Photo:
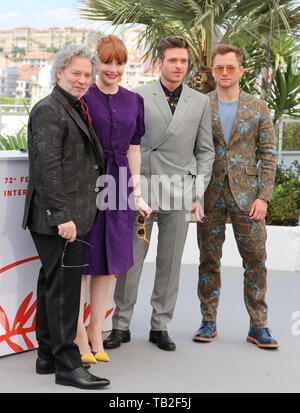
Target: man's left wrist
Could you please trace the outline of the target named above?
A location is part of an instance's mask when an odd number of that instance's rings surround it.
[[[257,198],[264,201],[265,201],[266,205],[267,203],[268,205],[269,201],[263,198]]]

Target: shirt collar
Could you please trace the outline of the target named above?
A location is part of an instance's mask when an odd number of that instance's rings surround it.
[[[79,100],[71,94],[62,88],[58,85],[54,86],[65,96],[71,105],[75,108],[80,104]]]
[[[165,87],[161,81],[161,80],[160,78],[160,83],[166,95],[170,95],[171,93],[177,98],[179,98],[182,90],[182,83],[172,92],[167,88]]]

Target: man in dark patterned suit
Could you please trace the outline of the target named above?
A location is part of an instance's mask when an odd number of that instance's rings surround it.
[[[93,225],[97,213],[96,196],[99,189],[96,185],[97,178],[103,173],[103,157],[101,147],[93,132],[85,103],[81,98],[87,90],[97,71],[97,60],[87,47],[78,45],[70,45],[56,55],[51,74],[52,82],[55,86],[51,94],[36,104],[31,111],[28,126],[29,180],[22,227],[29,228],[42,263],[38,281],[37,298],[36,333],[38,344],[38,358],[36,364],[36,373],[41,374],[55,373],[55,383],[89,389],[98,389],[109,384],[109,380],[93,376],[83,367],[78,347],[74,343],[76,333],[80,299],[82,256],[82,238]]]
[[[250,329],[246,340],[263,348],[278,348],[278,343],[272,337],[267,326],[267,305],[265,299],[267,273],[265,264],[266,256],[266,234],[265,219],[268,202],[271,198],[274,182],[276,166],[276,151],[274,129],[266,103],[259,99],[240,90],[239,80],[243,73],[242,60],[243,56],[240,50],[232,45],[220,44],[213,52],[213,75],[218,88],[210,94],[214,145],[216,154],[210,183],[206,191],[204,204],[206,219],[205,223],[197,223],[198,243],[200,250],[200,259],[198,289],[203,321],[193,340],[197,342],[210,342],[217,335],[216,318],[221,286],[220,268],[226,221],[229,213],[238,248],[243,260],[244,271],[244,295],[245,303],[250,319]]]

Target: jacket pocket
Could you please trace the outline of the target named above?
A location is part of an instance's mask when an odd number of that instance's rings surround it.
[[[246,166],[245,167],[245,171],[247,175],[254,176],[258,176],[258,171],[257,167],[253,165],[254,166],[250,166],[248,165]]]

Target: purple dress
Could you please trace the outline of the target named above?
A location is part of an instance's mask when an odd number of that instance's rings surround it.
[[[97,218],[90,232],[86,235],[85,240],[92,244],[95,248],[84,246],[83,257],[83,263],[90,265],[83,268],[83,274],[90,275],[99,275],[118,274],[127,272],[133,265],[134,210],[128,207],[128,200],[133,188],[127,184],[131,176],[126,153],[130,145],[139,145],[145,130],[143,97],[120,86],[117,94],[103,94],[95,83],[89,89],[85,96],[94,129],[101,143],[103,150],[106,176],[113,177],[116,183],[116,188],[106,182],[105,187],[111,191],[103,191],[103,201],[106,206],[106,210],[99,210]],[[116,193],[116,202],[107,202],[111,194],[113,200]]]

